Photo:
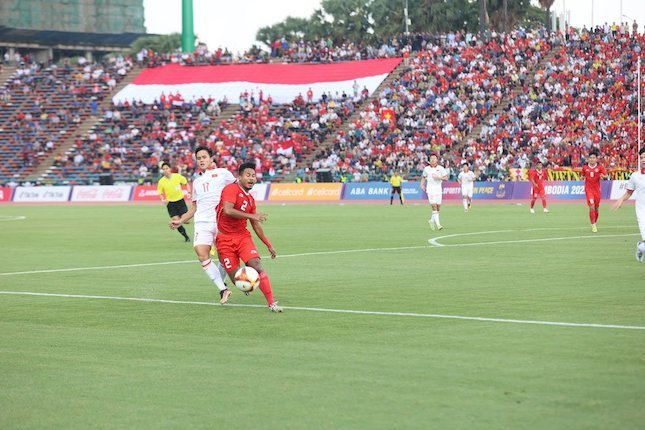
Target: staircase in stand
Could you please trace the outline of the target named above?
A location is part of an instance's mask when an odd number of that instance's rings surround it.
[[[25,178],[30,181],[41,181],[51,169],[57,156],[67,153],[72,149],[76,140],[88,134],[97,124],[101,122],[101,117],[86,116],[79,124],[77,128],[71,131],[57,148],[50,154]],[[143,69],[136,64],[129,72],[124,79],[120,81],[111,93],[106,95],[99,104],[97,111],[100,112],[110,108],[112,103],[112,96],[116,94],[133,81]]]
[[[522,89],[519,82],[510,88],[509,93],[502,98],[487,114],[480,122],[476,124],[473,128],[461,141],[453,150],[452,152],[461,152],[461,149],[467,145],[469,141],[478,139],[484,125],[492,118],[494,118],[504,112],[511,101]],[[543,57],[541,58],[539,63],[529,73],[526,80],[527,84],[534,81],[535,74],[546,64],[552,60],[558,50],[554,47]]]

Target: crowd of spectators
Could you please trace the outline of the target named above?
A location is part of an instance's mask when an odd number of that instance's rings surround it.
[[[127,73],[131,65],[123,58],[110,58],[100,63],[90,62],[82,57],[73,63],[67,60],[60,63],[51,62],[47,64],[38,63],[29,56],[18,55],[17,69],[0,90],[0,181],[5,181],[9,178],[27,176],[38,163],[58,147],[61,142],[76,129],[81,121],[91,115],[97,115],[99,103]]]
[[[450,33],[423,42],[423,50],[411,57],[404,73],[380,92],[371,105],[364,108],[347,133],[339,133],[336,137],[333,147],[323,152],[320,157],[312,162],[310,169],[329,168],[338,180],[369,180],[380,179],[394,169],[413,177],[418,176],[427,163],[429,155],[434,152],[443,153],[445,163],[455,163],[459,157],[458,147],[463,138],[508,94],[513,86],[526,81],[527,77],[556,40],[542,32],[529,33],[518,30],[508,34],[493,33],[488,43],[479,42],[467,33]]]
[[[606,25],[579,32],[571,30],[566,34],[566,43],[555,51],[553,57],[542,66],[531,81],[523,82],[502,111],[488,118],[478,137],[468,142],[462,154],[462,160],[471,162],[482,171],[496,171],[497,179],[508,179],[509,168],[528,168],[536,159],[551,167],[579,167],[586,162],[586,157],[592,148],[599,149],[603,157],[602,161],[608,169],[629,169],[637,164],[637,58],[645,46],[645,36],[624,27]]]
[[[125,58],[111,58],[99,64],[86,61],[41,64],[22,56],[15,74],[0,91],[0,181],[29,172],[90,114],[102,120],[87,136],[77,136],[73,150],[56,157],[49,181],[73,183],[96,182],[99,175],[109,173],[117,180],[145,182],[156,176],[159,163],[166,160],[187,176],[194,172],[192,151],[197,144],[208,144],[216,150],[218,164],[233,170],[243,161],[255,161],[264,180],[279,180],[294,173],[299,180],[315,180],[315,170],[330,169],[336,181],[380,180],[396,169],[411,179],[417,178],[433,152],[441,154],[442,162],[455,176],[461,163],[468,162],[487,180],[507,180],[511,169],[525,168],[538,159],[550,167],[579,167],[592,147],[600,148],[608,168],[633,168],[636,150],[636,61],[645,46],[645,37],[627,26],[606,25],[558,34],[518,29],[506,34],[493,32],[486,43],[468,32],[402,35],[375,46],[348,43],[335,47],[328,39],[315,42],[275,40],[270,53],[239,57],[226,55],[227,50],[210,52],[202,45],[194,53],[160,56],[147,49],[139,53],[135,61],[152,66],[169,62],[191,65],[277,60],[283,62],[325,62],[403,56],[406,67],[367,104],[368,93],[355,88],[354,94],[300,95],[289,104],[277,105],[263,92],[241,94],[233,117],[218,117],[229,101],[206,99],[184,101],[180,94],[168,94],[149,106],[139,102],[118,104],[102,111],[98,103],[114,89],[133,64]],[[479,123],[482,131],[468,141],[464,141]],[[327,136],[333,136],[333,144],[320,149]]]

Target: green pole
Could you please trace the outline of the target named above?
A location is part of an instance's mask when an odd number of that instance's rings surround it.
[[[195,46],[195,39],[193,21],[193,0],[182,0],[182,53],[193,53]]]

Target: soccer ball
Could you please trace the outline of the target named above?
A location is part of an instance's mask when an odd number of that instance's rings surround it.
[[[259,286],[260,281],[258,272],[254,268],[247,266],[238,269],[235,275],[235,284],[237,288],[244,292],[249,293]]]

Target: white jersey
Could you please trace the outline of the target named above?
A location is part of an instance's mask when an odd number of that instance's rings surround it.
[[[428,165],[424,168],[422,176],[426,179],[426,192],[428,195],[441,194],[442,192],[442,178],[448,174],[444,167],[438,165],[434,167]],[[436,180],[435,176],[440,177]]]
[[[235,182],[235,178],[231,172],[223,168],[208,169],[204,172],[193,181],[192,192],[193,190],[192,199],[197,205],[197,210],[194,216],[195,223],[216,223],[216,216],[215,207],[219,204],[222,190],[228,184]]]
[[[462,190],[471,189],[473,188],[473,185],[475,180],[475,176],[474,172],[469,170],[468,172],[463,172],[465,171],[460,172],[458,176],[458,180],[460,181]]]
[[[645,217],[645,174],[638,172],[634,172],[631,176],[626,187],[629,190],[633,190],[633,196],[635,200],[636,210],[638,215]]]

